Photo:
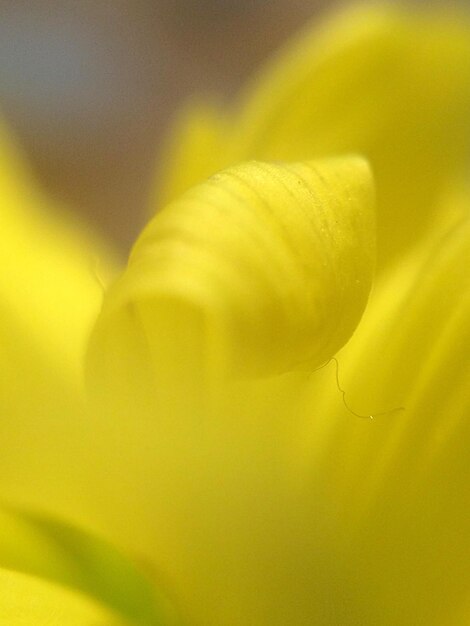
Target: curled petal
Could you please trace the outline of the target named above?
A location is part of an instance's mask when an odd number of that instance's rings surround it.
[[[264,375],[305,367],[315,367],[337,351],[350,337],[359,320],[368,298],[374,264],[374,225],[372,184],[368,167],[362,159],[350,157],[315,163],[283,164],[251,163],[232,168],[215,176],[168,207],[150,223],[132,253],[128,270],[111,293],[100,322],[102,331],[124,332],[124,326],[114,325],[113,316],[132,313],[139,321],[152,355],[167,366],[172,361],[170,336],[176,347],[184,333],[205,342],[200,357],[211,367],[242,375]],[[109,342],[101,354],[104,361],[113,358]],[[196,325],[188,330],[190,321]]]

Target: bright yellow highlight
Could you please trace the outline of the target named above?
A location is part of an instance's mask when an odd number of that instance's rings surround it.
[[[102,624],[108,626],[123,626],[122,622],[117,620],[104,610],[87,599],[79,595],[34,578],[5,570],[0,570],[1,605],[0,612],[0,626],[65,626],[96,626]]]
[[[177,136],[165,192],[171,201],[151,219],[132,251],[127,267],[103,296],[94,274],[113,264],[62,218],[42,216],[43,199],[31,189],[12,150],[2,143],[0,182],[3,194],[0,288],[2,305],[0,496],[29,507],[35,514],[4,508],[0,516],[0,619],[15,626],[125,624],[132,626],[467,626],[470,601],[470,388],[467,363],[470,346],[470,197],[467,184],[470,126],[470,30],[468,19],[376,6],[349,9],[322,29],[301,35],[246,91],[230,115],[201,104],[189,110]]]

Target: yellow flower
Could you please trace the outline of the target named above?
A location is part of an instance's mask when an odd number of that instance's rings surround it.
[[[100,244],[89,245],[75,226],[42,214],[43,200],[30,187],[5,138],[2,142],[2,339],[0,496],[7,504],[0,516],[0,620],[11,625],[114,624],[210,626],[413,625],[463,626],[469,620],[470,546],[470,433],[468,359],[470,338],[468,144],[470,89],[470,29],[466,20],[383,7],[351,9],[318,32],[301,35],[250,87],[230,115],[205,105],[189,110],[174,143],[164,194],[169,204],[152,219],[134,247],[128,265],[102,298],[96,273],[112,276],[116,270]]]

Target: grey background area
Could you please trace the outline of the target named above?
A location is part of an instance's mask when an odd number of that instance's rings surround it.
[[[334,9],[339,2],[314,0],[0,0],[0,108],[25,148],[43,185],[74,210],[81,212],[86,220],[116,241],[124,252],[143,223],[151,178],[164,157],[161,148],[178,106],[192,93],[212,93],[219,99],[228,101],[244,81],[270,53],[306,22]]]

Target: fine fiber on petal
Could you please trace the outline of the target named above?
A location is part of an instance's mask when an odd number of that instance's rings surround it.
[[[436,201],[450,173],[466,167],[470,112],[470,23],[464,16],[445,15],[439,10],[422,12],[391,5],[350,7],[319,28],[317,24],[287,46],[256,79],[224,123],[228,130],[217,153],[218,165],[202,143],[200,152],[191,151],[194,166],[183,169],[189,175],[185,180],[180,163],[176,158],[172,168],[179,176],[168,173],[176,188],[168,195],[174,196],[198,180],[194,176],[246,159],[277,159],[300,160],[351,152],[363,154],[373,163],[379,201],[378,207],[379,261],[382,266],[413,241],[413,237],[427,229],[429,216],[437,210]],[[213,129],[223,125],[214,115]]]
[[[330,501],[341,510],[341,533],[346,539],[342,552],[349,561],[350,575],[355,587],[353,613],[361,615],[360,623],[391,625],[424,623],[437,626],[444,624],[464,625],[462,608],[468,600],[468,582],[470,575],[470,534],[469,509],[470,382],[467,364],[470,347],[470,285],[468,268],[470,264],[470,223],[466,215],[459,223],[412,252],[380,286],[355,336],[338,358],[340,378],[350,408],[374,419],[360,419],[349,411],[337,386],[333,364],[313,375],[303,423],[291,453],[304,482],[304,495],[316,493],[326,481]]]

